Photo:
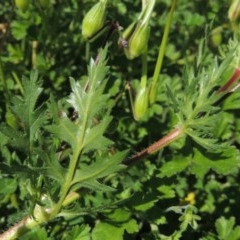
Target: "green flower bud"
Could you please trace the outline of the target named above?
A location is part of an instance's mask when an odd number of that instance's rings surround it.
[[[240,12],[240,0],[232,0],[231,4],[228,11],[228,17],[230,21],[234,21],[237,20],[238,17]]]
[[[127,47],[129,45],[127,44],[129,39],[133,33],[136,26],[136,23],[138,22],[134,22],[132,23],[125,29],[120,38],[118,41],[119,50],[120,49],[122,49]]]
[[[148,88],[144,87],[145,88],[141,88],[140,91],[138,91],[134,104],[134,116],[135,120],[139,120],[144,117],[145,114],[148,107]]]
[[[15,3],[18,8],[22,11],[25,12],[27,10],[30,3],[30,0],[15,0]]]
[[[210,35],[211,45],[214,47],[218,47],[222,42],[222,33],[223,29],[221,25],[220,27],[218,27],[212,30]]]
[[[125,50],[126,55],[128,59],[133,59],[139,56],[146,50],[148,42],[150,31],[150,29],[147,22],[143,24],[141,23],[143,22],[139,21],[131,35],[128,42],[128,46]]]
[[[41,8],[46,9],[50,6],[51,2],[51,0],[38,0],[39,4]]]
[[[85,39],[89,39],[93,37],[103,26],[105,21],[106,13],[106,9],[107,1],[102,0],[95,4],[87,13],[84,17],[82,24],[82,34],[84,38]]]

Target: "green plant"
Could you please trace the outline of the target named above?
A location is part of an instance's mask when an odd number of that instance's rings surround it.
[[[2,28],[0,41],[0,90],[3,97],[0,101],[0,230],[0,239],[87,239],[91,240],[120,239],[239,239],[240,219],[236,211],[239,201],[239,128],[239,71],[240,57],[238,20],[228,23],[227,0],[220,4],[209,0],[207,4],[185,1],[142,1],[124,1],[108,2],[108,14],[90,43],[84,40],[79,26],[88,10],[95,4],[91,1],[51,1],[51,6],[45,9],[33,1],[26,12],[19,11],[7,1],[1,9],[4,24]],[[151,30],[147,46],[140,55],[129,62],[124,53],[136,28],[145,19]],[[221,41],[209,42],[215,34],[220,34]],[[131,102],[126,89],[135,89],[137,95],[130,94]],[[135,120],[131,115],[132,108]]]

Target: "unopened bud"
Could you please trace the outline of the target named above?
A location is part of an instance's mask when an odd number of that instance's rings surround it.
[[[147,110],[148,106],[148,88],[144,87],[145,88],[141,88],[138,92],[134,103],[134,116],[135,120],[139,120],[144,117],[145,114]]]
[[[28,9],[30,2],[30,0],[15,0],[15,3],[18,8],[22,11],[24,12]]]
[[[140,20],[137,25],[132,25],[136,27],[135,28],[134,31],[131,32],[129,31],[131,34],[128,41],[128,46],[125,50],[127,58],[132,59],[133,59],[143,54],[147,47],[150,31],[150,29],[147,23],[142,24],[142,22]]]
[[[82,35],[84,38],[85,39],[89,39],[91,38],[103,27],[106,15],[106,8],[107,2],[106,0],[102,0],[95,4],[87,13],[84,17],[82,24]]]
[[[221,25],[220,27],[218,27],[212,30],[210,36],[211,44],[213,47],[217,47],[221,44],[222,40],[222,33],[223,29]]]
[[[130,38],[133,33],[136,26],[137,22],[132,22],[123,32],[118,42],[118,43],[120,49],[125,48],[129,47],[128,46],[128,42]]]
[[[228,17],[230,21],[234,21],[237,20],[238,17],[240,12],[240,0],[232,0],[231,4],[228,11]]]

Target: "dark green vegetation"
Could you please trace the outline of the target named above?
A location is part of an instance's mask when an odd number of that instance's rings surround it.
[[[107,24],[107,30],[101,34],[101,25],[84,33],[89,42],[82,36],[82,20],[89,9],[98,1],[84,0],[80,1],[72,0],[40,0],[16,8],[14,1],[3,1],[0,5],[0,215],[0,239],[41,240],[49,239],[120,240],[185,239],[189,240],[240,239],[240,217],[239,213],[240,193],[239,157],[240,131],[240,93],[236,86],[240,73],[239,20],[230,21],[228,15],[230,4],[228,0],[220,1],[178,1],[171,20],[169,13],[173,1],[157,0],[153,9],[149,7],[141,16],[142,2],[129,0],[108,1],[106,16],[98,11],[102,19],[98,23]],[[123,31],[138,18],[129,34]],[[156,63],[159,53],[163,55],[162,67]],[[147,27],[136,36],[136,30],[143,30],[141,23],[146,20]],[[158,48],[164,34],[166,47]],[[125,49],[124,35],[128,40],[130,49]],[[118,24],[125,29],[118,33]],[[148,49],[141,43],[148,40]],[[143,1],[148,6],[152,1]]]

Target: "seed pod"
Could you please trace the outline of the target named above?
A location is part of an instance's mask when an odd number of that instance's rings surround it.
[[[22,11],[24,12],[28,9],[30,2],[30,0],[15,0],[15,3],[18,8]]]
[[[50,6],[51,2],[51,0],[38,0],[39,4],[41,8],[46,9]]]
[[[107,1],[103,1],[103,0],[95,4],[87,13],[84,17],[82,24],[82,35],[84,39],[89,39],[92,37],[103,27],[106,15],[106,9]]]
[[[133,59],[139,56],[146,50],[148,42],[150,31],[150,29],[147,23],[143,24],[140,22],[139,22],[134,31],[130,39],[129,40],[128,47],[128,51],[127,56],[129,59]]]
[[[148,107],[148,88],[144,87],[145,88],[141,88],[138,92],[134,103],[134,116],[135,120],[140,120],[145,114]]]
[[[230,21],[233,21],[237,20],[238,17],[240,13],[240,0],[232,0],[231,4],[228,11],[228,17]]]

